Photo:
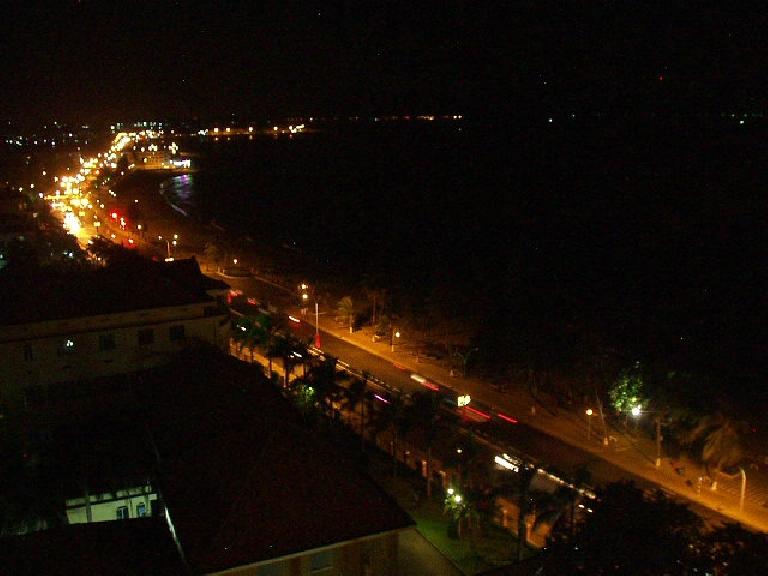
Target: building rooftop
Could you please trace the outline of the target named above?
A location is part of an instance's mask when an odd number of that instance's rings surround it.
[[[0,273],[0,326],[125,312],[144,309],[175,306],[212,300],[207,291],[226,289],[224,282],[203,276],[195,260],[172,262],[156,262],[137,257],[102,268],[95,269],[74,267],[66,268],[52,266],[29,269],[22,268],[14,270],[7,268]]]
[[[0,575],[27,576],[45,575],[72,576],[86,574],[108,574],[118,576],[176,576],[188,573],[169,531],[164,517],[146,518],[88,524],[77,524],[24,535],[3,538],[0,548]]]
[[[137,375],[132,385],[135,400],[130,402],[133,410],[104,412],[91,423],[81,420],[51,434],[53,447],[76,443],[69,449],[82,452],[72,459],[72,474],[55,474],[67,492],[77,488],[77,473],[89,483],[89,490],[119,488],[119,475],[128,483],[150,469],[152,486],[158,489],[188,568],[194,573],[210,573],[412,526],[414,521],[357,466],[305,425],[300,414],[258,370],[229,356],[204,348],[185,353],[173,364]],[[72,526],[33,535],[27,541],[13,540],[10,550],[0,557],[21,563],[24,551],[66,549],[67,538],[73,538],[76,555],[87,552],[87,539],[92,538],[94,557],[87,562],[99,563],[104,556],[98,544],[103,540],[120,541],[120,521],[88,525],[87,530]],[[113,462],[129,458],[131,464],[124,467]],[[165,574],[161,571],[147,570],[143,573]],[[51,460],[68,460],[66,455]]]
[[[155,383],[147,379],[142,396],[146,397],[151,428],[161,464],[160,488],[190,566],[200,572],[212,572],[410,526],[413,520],[361,470],[305,427],[294,408],[250,366],[225,356],[215,363],[199,356],[159,377]]]

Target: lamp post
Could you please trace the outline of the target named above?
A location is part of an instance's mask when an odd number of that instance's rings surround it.
[[[301,311],[302,316],[307,314],[307,309],[310,297],[309,293],[310,287],[307,283],[303,282],[297,286],[297,291],[299,295],[299,304]]]
[[[589,409],[586,409],[585,413],[587,417],[587,439],[589,440],[591,437],[591,418],[593,414],[593,412],[591,408],[587,408]]]
[[[314,344],[316,348],[321,349],[321,342],[319,328],[319,305],[317,301],[315,301],[315,340]]]
[[[167,257],[170,261],[171,257],[171,253],[170,242],[168,239],[165,239],[167,247]],[[158,236],[158,240],[162,241],[164,239],[162,235]],[[174,240],[174,244],[175,246],[175,242]]]
[[[656,413],[655,420],[655,438],[656,450],[655,467],[660,469],[661,463],[662,442],[661,427],[661,418],[660,414]],[[631,409],[632,416],[636,418],[640,416],[643,412],[640,406],[638,405]],[[647,411],[645,413],[651,413],[653,412]]]
[[[395,330],[393,323],[390,328],[390,351],[393,352],[394,350],[395,339],[399,339],[401,334],[400,334],[399,330]]]

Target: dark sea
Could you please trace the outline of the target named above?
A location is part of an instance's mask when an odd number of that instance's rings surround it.
[[[505,221],[499,205],[509,193],[511,172],[504,166],[506,151],[500,152],[505,138],[458,124],[420,125],[403,124],[375,126],[331,125],[314,132],[276,138],[200,140],[188,144],[201,155],[197,160],[201,171],[189,176],[188,197],[196,209],[214,217],[219,223],[265,241],[284,244],[342,273],[379,272],[421,278],[436,268],[465,273],[490,257]],[[185,184],[177,179],[177,188]]]
[[[583,120],[559,119],[528,124],[451,122],[335,123],[305,134],[224,139],[191,139],[184,145],[197,154],[199,172],[174,180],[177,190],[194,212],[262,242],[289,247],[329,273],[355,284],[366,274],[384,277],[388,284],[427,295],[446,285],[459,296],[463,309],[500,315],[505,321],[592,322],[612,327],[624,339],[642,333],[643,346],[670,347],[696,340],[696,355],[704,349],[714,354],[731,332],[757,331],[756,319],[765,320],[768,137],[763,121],[723,119],[639,120],[608,118]]]

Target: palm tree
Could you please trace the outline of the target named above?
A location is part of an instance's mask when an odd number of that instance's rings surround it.
[[[490,467],[488,463],[492,460],[486,448],[479,443],[472,432],[453,428],[453,435],[448,437],[448,442],[444,447],[447,451],[441,456],[444,466],[454,469],[458,475],[461,490],[475,490],[490,484],[488,474]]]
[[[462,376],[466,378],[467,374],[467,368],[469,360],[473,353],[478,351],[478,347],[454,347],[452,353],[454,360],[456,360],[461,368]]]
[[[224,258],[224,251],[221,247],[217,242],[206,242],[204,249],[204,255],[208,260],[212,261],[216,265],[217,269],[219,264]]]
[[[440,397],[433,393],[424,391],[416,391],[411,396],[410,410],[415,421],[416,428],[423,432],[423,436],[426,446],[426,464],[427,498],[431,498],[432,492],[432,448],[438,433],[440,417],[440,405],[441,401]]]
[[[372,304],[371,323],[372,328],[376,326],[377,316],[377,310],[385,307],[387,299],[387,290],[383,286],[383,277],[379,274],[364,274],[362,279],[360,285],[369,302]]]
[[[536,468],[525,463],[520,468],[518,475],[519,484],[518,487],[518,507],[517,548],[517,561],[521,563],[526,543],[526,528],[525,519],[530,507],[530,487],[531,481],[536,473]]]
[[[745,458],[744,444],[744,436],[749,430],[749,424],[718,412],[719,413],[701,418],[694,429],[690,432],[687,439],[688,443],[700,445],[701,449],[700,457],[705,466],[707,473],[713,480],[712,488],[716,490],[717,484],[716,474],[720,473],[723,469],[735,466],[743,462]]]
[[[350,296],[344,296],[338,303],[337,312],[339,316],[344,317],[348,319],[350,334],[353,330],[353,318],[355,313],[355,309],[354,304]]]
[[[320,406],[322,412],[327,414],[329,405],[331,406],[340,399],[341,390],[337,382],[338,374],[336,370],[337,359],[327,355],[324,361],[310,368],[307,378],[308,382],[310,382],[315,392],[315,397],[316,401]]]
[[[262,341],[263,337],[263,329],[255,317],[247,316],[242,316],[236,322],[232,338],[239,344],[238,349],[238,353],[242,353],[244,348],[250,349],[250,361],[254,362],[254,347]]]
[[[567,475],[560,475],[568,478],[572,486],[561,486],[553,492],[539,491],[529,491],[530,500],[535,507],[536,516],[532,529],[536,530],[545,525],[554,526],[559,518],[563,516],[564,512],[569,508],[569,525],[570,535],[573,536],[575,528],[576,504],[580,496],[587,487],[591,479],[591,472],[583,464]]]
[[[393,476],[397,475],[397,459],[398,435],[405,435],[410,428],[411,422],[408,416],[405,400],[400,394],[392,394],[382,402],[377,404],[378,409],[372,410],[370,415],[373,429],[373,434],[374,440],[381,432],[388,431],[391,435],[391,454],[393,461]]]
[[[308,357],[307,344],[290,334],[282,334],[277,336],[273,340],[273,347],[272,352],[277,356],[282,357],[284,372],[284,387],[288,388],[290,375],[293,371],[294,367],[300,364],[305,364]]]
[[[361,378],[354,378],[346,390],[346,407],[350,412],[354,412],[359,403],[360,409],[360,425],[361,449],[364,450],[365,412],[365,403],[367,395],[367,374],[364,372]]]
[[[272,378],[272,359],[282,356],[283,349],[282,336],[284,332],[283,322],[281,318],[265,314],[256,315],[254,322],[257,332],[259,345],[263,348],[268,362],[268,369],[269,377]]]

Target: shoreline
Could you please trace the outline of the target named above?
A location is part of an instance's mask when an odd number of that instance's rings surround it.
[[[303,258],[278,246],[256,240],[252,237],[229,228],[213,218],[208,219],[175,205],[169,196],[163,193],[160,185],[174,176],[164,171],[147,170],[128,174],[115,188],[118,194],[118,203],[125,207],[137,199],[147,231],[142,248],[157,256],[164,254],[166,246],[162,241],[156,240],[158,236],[169,238],[176,234],[180,237],[176,253],[177,257],[195,256],[198,261],[209,261],[203,252],[209,243],[217,244],[226,254],[237,258],[240,266],[267,277],[272,281],[283,286],[292,286],[305,277],[295,271],[305,268]],[[322,283],[330,289],[330,282],[323,278]]]

